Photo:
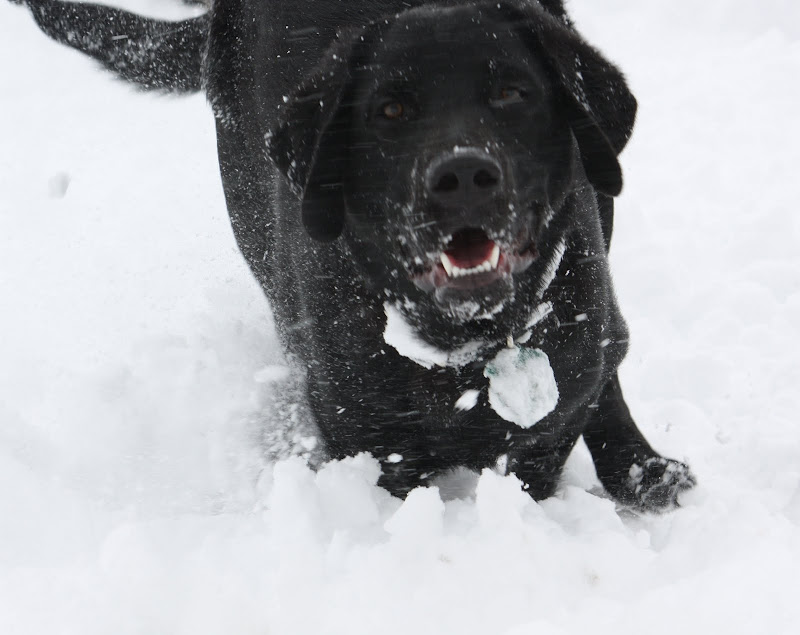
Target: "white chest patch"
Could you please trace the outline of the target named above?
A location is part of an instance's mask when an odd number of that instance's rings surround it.
[[[489,379],[489,403],[499,416],[524,428],[530,428],[555,409],[559,398],[559,394],[553,371],[546,353],[539,349],[515,346],[501,350],[493,360],[487,364],[483,375]]]

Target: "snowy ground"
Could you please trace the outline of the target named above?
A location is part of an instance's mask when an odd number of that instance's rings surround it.
[[[586,450],[576,451],[559,495],[537,506],[512,478],[485,474],[471,497],[443,502],[437,489],[416,489],[404,504],[375,487],[376,465],[364,456],[312,473],[297,459],[263,472],[252,423],[268,400],[278,354],[266,304],[238,254],[227,221],[216,162],[212,120],[201,96],[180,100],[135,94],[75,53],[47,41],[22,9],[0,1],[0,591],[0,633],[29,635],[413,633],[417,635],[567,633],[797,633],[800,628],[800,452],[797,343],[800,335],[800,223],[797,170],[800,165],[800,6],[793,0],[572,0],[572,11],[588,38],[623,66],[641,103],[637,131],[623,158],[627,187],[619,203],[612,258],[620,299],[633,333],[633,349],[621,372],[629,402],[647,436],[665,453],[690,461],[701,482],[678,512],[658,517],[634,517],[599,496]],[[170,18],[187,11],[166,0],[127,0],[126,5]]]

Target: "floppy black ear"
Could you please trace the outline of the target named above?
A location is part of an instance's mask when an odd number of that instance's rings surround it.
[[[578,144],[585,173],[590,183],[599,191],[610,196],[617,196],[622,188],[622,177],[617,155],[622,151],[631,135],[635,119],[637,104],[622,74],[615,66],[581,38],[564,15],[538,9],[533,3],[516,9],[526,15],[527,28],[534,37],[533,45],[549,66],[561,90],[564,109]]]
[[[578,145],[582,165],[587,178],[594,188],[603,194],[613,197],[618,196],[622,189],[622,174],[615,150],[607,136],[587,109],[578,101],[568,96],[564,101],[564,108],[570,125]]]
[[[575,32],[561,29],[561,34],[546,26],[540,35],[543,48],[549,51],[549,57],[563,89],[567,115],[579,146],[583,165],[588,179],[597,190],[610,196],[617,196],[622,188],[622,174],[617,158],[631,136],[635,119],[637,104],[621,72],[597,51],[582,40]]]
[[[345,216],[343,190],[343,171],[347,161],[347,128],[350,122],[343,99],[350,85],[349,61],[352,49],[349,37],[340,36],[327,52],[314,73],[290,96],[282,109],[281,122],[275,130],[269,133],[266,141],[268,154],[280,171],[287,176],[292,190],[302,198],[302,221],[307,232],[313,239],[325,242],[335,240],[343,231]]]

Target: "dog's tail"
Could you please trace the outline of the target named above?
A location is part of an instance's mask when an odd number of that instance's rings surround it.
[[[95,59],[122,79],[136,84],[145,89],[179,92],[195,92],[202,88],[202,68],[209,28],[209,14],[181,21],[165,21],[148,18],[114,8],[92,4],[65,2],[58,0],[11,0],[28,6],[40,28],[54,40],[76,49]]]

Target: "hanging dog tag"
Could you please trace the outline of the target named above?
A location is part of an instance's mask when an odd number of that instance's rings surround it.
[[[500,351],[494,359],[486,365],[483,375],[489,379],[489,403],[499,416],[524,428],[530,428],[555,409],[559,396],[558,388],[548,356],[542,350],[534,348],[525,348],[515,345]]]

